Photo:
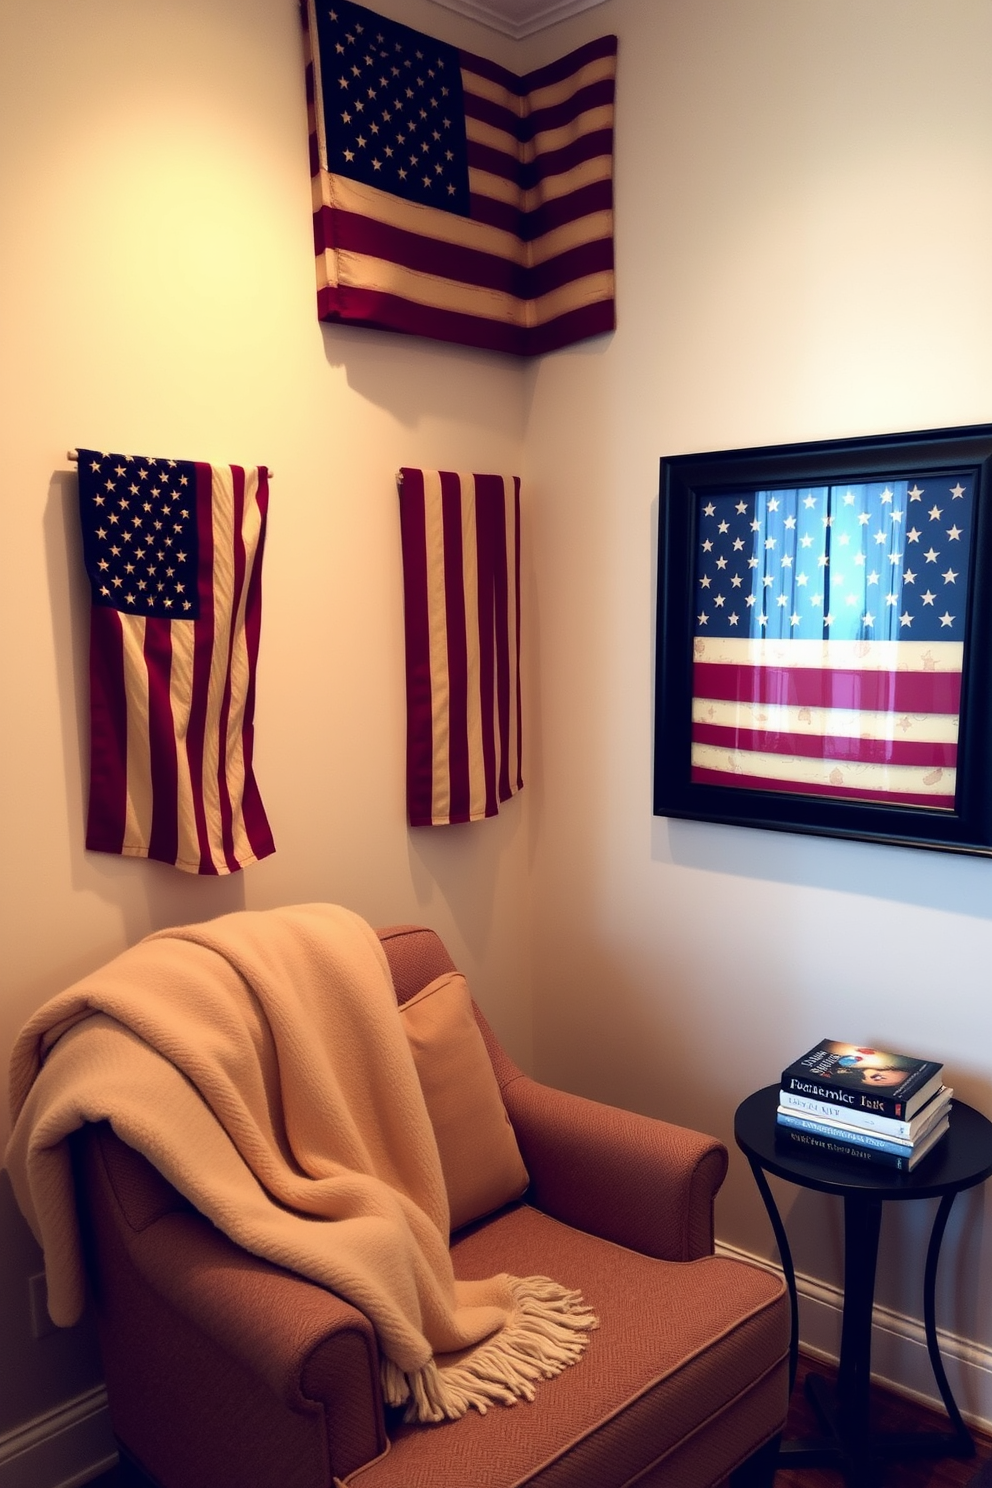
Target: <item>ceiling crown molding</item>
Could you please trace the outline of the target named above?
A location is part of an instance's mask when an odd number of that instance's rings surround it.
[[[605,0],[433,0],[445,8],[477,21],[514,39],[521,39],[558,22],[601,4]]]

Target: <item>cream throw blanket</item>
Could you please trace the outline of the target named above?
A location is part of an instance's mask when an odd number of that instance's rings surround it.
[[[370,1317],[384,1357],[383,1388],[388,1404],[407,1405],[407,1420],[436,1421],[533,1395],[535,1381],[555,1375],[580,1357],[595,1321],[578,1295],[542,1278],[455,1281],[448,1249],[448,1206],[435,1142],[380,942],[367,923],[341,907],[319,904],[245,913],[152,935],[42,1007],[23,1029],[13,1053],[11,1077],[14,1130],[5,1158],[20,1206],[44,1250],[51,1318],[64,1326],[77,1321],[84,1304],[84,1281],[66,1136],[85,1122],[109,1119],[118,1136],[149,1159],[181,1193],[239,1245],[332,1289]]]

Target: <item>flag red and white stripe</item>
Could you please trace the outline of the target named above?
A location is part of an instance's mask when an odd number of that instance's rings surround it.
[[[307,0],[303,13],[308,55],[307,80],[319,318],[402,332],[521,355],[537,355],[612,330],[615,325],[612,187],[616,38],[610,35],[589,43],[564,58],[522,77],[471,53],[459,52],[468,154],[469,216],[403,198],[332,170],[328,163],[314,0]]]
[[[195,619],[133,611],[144,602],[135,582],[147,557],[159,577],[172,572],[173,551],[153,550],[159,535],[146,542],[147,551],[108,598],[99,581],[100,569],[112,571],[114,560],[100,557],[121,528],[94,527],[89,507],[101,483],[145,493],[148,480],[176,463],[80,451],[80,501],[88,566],[94,585],[90,641],[90,786],[86,846],[92,850],[159,860],[194,874],[225,875],[273,853],[274,844],[253,771],[255,681],[261,621],[261,568],[268,501],[267,470],[187,462],[179,468],[190,473],[181,516],[190,518],[195,547]],[[137,537],[119,560],[136,559]],[[132,497],[125,520],[141,505]]]
[[[697,636],[694,641],[691,768],[692,782],[945,809],[954,808],[963,647],[961,642],[909,641],[828,641]]]
[[[488,474],[465,474],[404,468],[399,475],[405,609],[408,718],[407,739],[407,794],[410,825],[443,825],[489,818],[523,786],[521,770],[519,539],[519,478]]]

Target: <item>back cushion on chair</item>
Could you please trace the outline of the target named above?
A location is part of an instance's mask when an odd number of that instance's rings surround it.
[[[411,1048],[436,1138],[449,1201],[452,1231],[520,1197],[529,1180],[474,1013],[467,984],[461,974],[453,970],[438,977],[400,1007],[400,1016]]]

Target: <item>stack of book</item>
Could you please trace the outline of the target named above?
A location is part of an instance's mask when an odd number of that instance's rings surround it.
[[[942,1064],[826,1040],[783,1071],[777,1117],[777,1134],[795,1154],[848,1159],[910,1171],[931,1150],[948,1129],[952,1090],[942,1084]]]

